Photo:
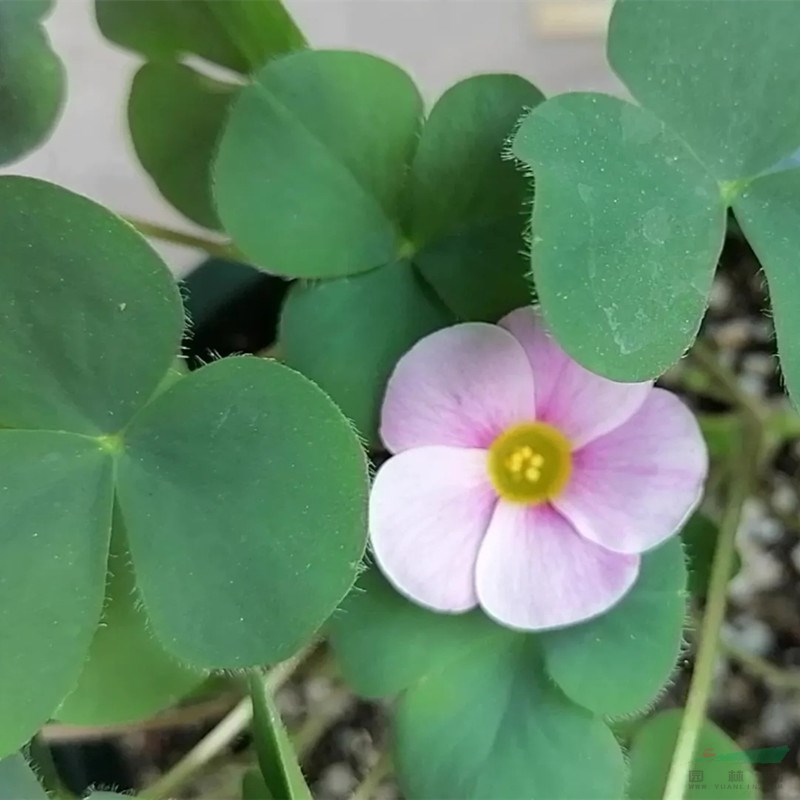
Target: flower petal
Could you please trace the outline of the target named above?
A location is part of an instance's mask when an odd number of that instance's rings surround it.
[[[622,426],[573,454],[573,473],[566,490],[552,502],[573,524],[584,537],[610,550],[622,553],[640,553],[654,547],[679,530],[700,500],[708,467],[707,449],[698,425],[692,413],[677,397],[661,389],[654,389],[642,408]]]
[[[459,612],[474,607],[477,602],[474,587],[475,560],[496,503],[496,496],[489,482],[486,465],[486,451],[444,447],[425,447],[407,451],[388,460],[377,474],[370,498],[370,529],[373,554],[382,571],[401,593],[418,603],[440,611]]]
[[[616,428],[627,420],[641,407],[652,387],[652,381],[637,383],[619,383],[597,375],[585,369],[564,352],[546,329],[540,315],[528,307],[515,310],[502,319],[499,325],[509,330],[522,345],[532,366],[535,384],[536,418],[557,428],[572,442],[575,449]]]
[[[508,332],[496,326],[483,323],[464,323],[438,331],[424,338],[402,357],[389,381],[382,411],[381,436],[388,449],[394,453],[426,445],[445,445],[486,448],[506,427],[533,418],[534,406],[533,376],[525,354],[520,345]]]
[[[640,557],[612,553],[582,538],[562,516],[549,505],[521,505],[499,501],[477,560],[476,585],[479,602],[488,615],[506,626],[526,630],[538,630],[574,624],[605,612],[620,600],[634,583],[639,571]]]

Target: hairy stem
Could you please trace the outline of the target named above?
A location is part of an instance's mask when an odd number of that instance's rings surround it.
[[[205,767],[207,763],[226,749],[249,725],[253,716],[253,708],[251,698],[247,697],[225,716],[219,724],[211,731],[176,764],[149,787],[143,790],[138,796],[145,800],[165,800],[177,793],[179,789]],[[273,692],[286,682],[297,668],[317,645],[314,643],[294,656],[271,669],[264,679],[265,691]]]
[[[230,259],[240,257],[233,246],[221,240],[210,239],[195,235],[167,228],[151,222],[130,217],[124,217],[125,220],[144,236],[166,242],[204,251],[210,255],[217,257]]]

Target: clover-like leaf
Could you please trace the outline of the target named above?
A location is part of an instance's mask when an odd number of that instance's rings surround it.
[[[15,160],[40,144],[55,124],[62,106],[65,89],[65,74],[62,63],[50,46],[47,35],[42,25],[42,19],[52,8],[52,0],[4,0],[0,6],[0,164]]]
[[[800,323],[797,300],[800,295],[800,271],[798,267],[798,249],[800,245],[800,167],[763,176],[750,184],[733,205],[735,215],[766,273],[778,342],[778,353],[783,376],[795,406],[800,405]]]
[[[758,779],[746,755],[733,740],[707,719],[700,730],[692,768],[695,772],[695,778],[690,785],[689,796],[711,800],[757,800],[761,796],[758,787]],[[632,800],[662,800],[682,717],[682,710],[668,710],[654,716],[637,729],[629,755],[630,773],[627,796]]]
[[[525,207],[530,181],[505,155],[508,139],[521,115],[545,99],[538,89],[519,75],[490,74],[471,77],[450,87],[435,104],[423,128],[410,176],[408,222],[409,235],[417,252],[413,260],[443,300],[459,318],[495,321],[505,313],[529,302],[531,293],[523,233],[527,223]]]
[[[22,754],[16,753],[0,759],[0,800],[48,800],[48,796],[36,777],[33,771]]]
[[[0,293],[5,298],[0,313],[0,423],[10,427],[66,430],[93,435],[117,433],[151,396],[175,357],[183,324],[182,303],[173,279],[156,252],[128,225],[91,201],[42,181],[27,178],[5,177],[0,179]]]
[[[207,77],[184,65],[173,63],[145,63],[134,77],[128,107],[128,117],[132,141],[139,160],[166,199],[192,221],[209,228],[218,228],[219,224],[211,195],[211,164],[230,104],[237,90],[236,86]]]
[[[631,381],[655,377],[680,358],[697,334],[725,230],[725,206],[718,186],[686,145],[653,115],[626,102],[603,95],[580,93],[557,96],[540,105],[524,120],[514,140],[514,154],[533,169],[536,179],[531,257],[536,288],[548,326],[565,349],[584,366],[613,379]]]
[[[117,469],[118,497],[143,602],[157,637],[177,656],[200,667],[234,667],[277,661],[289,656],[323,623],[352,585],[365,544],[366,458],[350,425],[326,395],[307,379],[279,363],[245,356],[216,362],[179,380],[144,408],[126,431]]]
[[[137,594],[135,577],[119,512],[115,516],[108,567],[106,600],[100,625],[95,633],[77,685],[54,714],[60,721],[80,725],[107,725],[131,722],[146,718],[178,701],[203,680],[204,673],[180,664],[175,657],[167,653],[153,635]]]
[[[546,798],[616,800],[623,796],[626,773],[623,755],[612,733],[600,719],[569,701],[546,677],[535,639],[520,636],[507,638],[501,643],[489,641],[471,651],[469,657],[450,664],[408,690],[398,703],[394,728],[394,758],[403,793],[412,800],[436,797],[472,798],[476,800]]]
[[[565,697],[545,673],[537,638],[499,626],[477,611],[459,615],[436,614],[411,603],[394,591],[374,569],[361,576],[357,587],[329,623],[330,637],[346,678],[359,693],[374,697],[399,693],[395,724],[395,761],[404,793],[410,798],[440,797],[503,798],[556,797],[620,798],[624,781],[623,757],[609,729],[597,718]],[[564,751],[577,760],[575,770],[566,771],[553,753]]]
[[[722,3],[712,0],[671,0],[665,3],[648,0],[618,0],[611,16],[608,41],[609,62],[636,99],[680,136],[717,179],[732,180],[754,177],[800,147],[800,105],[791,101],[800,80],[800,3],[777,1]]]
[[[189,55],[194,55],[239,72],[247,73],[262,65],[269,58],[304,46],[304,38],[280,0],[227,0],[223,3],[212,0],[96,0],[96,12],[98,24],[104,36],[115,43],[155,60],[162,60]]]
[[[280,340],[285,361],[320,385],[330,395],[365,438],[377,445],[380,409],[387,380],[399,358],[422,337],[452,322],[452,318],[431,293],[409,262],[399,261],[379,269],[355,276],[318,282],[296,283],[289,292],[281,315]]]
[[[551,677],[572,700],[598,714],[616,716],[633,713],[647,706],[663,688],[674,668],[680,651],[686,611],[686,572],[680,540],[674,539],[644,556],[640,574],[635,585],[619,604],[601,616],[581,624],[545,633],[541,635],[547,670]]]
[[[14,751],[45,722],[59,702],[76,684],[102,610],[113,497],[113,459],[99,441],[77,434],[54,431],[27,431],[0,429],[0,469],[4,475],[0,500],[0,565],[0,640],[2,647],[0,670],[0,757]]]
[[[407,167],[415,148],[421,117],[421,99],[411,79],[399,68],[379,58],[361,53],[333,51],[302,51],[272,61],[253,76],[253,84],[240,91],[221,141],[215,172],[215,194],[220,219],[241,250],[258,265],[284,275],[309,278],[334,277],[363,272],[392,261],[408,248],[399,227],[400,195]]]

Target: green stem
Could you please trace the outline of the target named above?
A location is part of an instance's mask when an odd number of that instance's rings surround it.
[[[239,259],[240,255],[233,246],[228,243],[218,240],[214,240],[170,229],[151,222],[130,217],[123,218],[144,236],[166,242],[204,251],[210,255],[221,258],[232,259]]]
[[[727,585],[733,569],[735,554],[735,537],[740,523],[743,505],[751,489],[754,468],[758,461],[760,445],[760,429],[748,424],[740,454],[734,466],[734,475],[720,529],[718,542],[713,561],[706,606],[701,627],[698,651],[686,705],[677,738],[663,798],[667,800],[684,800],[686,783],[694,758],[700,732],[705,721],[713,681],[717,650],[727,602]]]
[[[222,752],[250,725],[253,715],[252,698],[246,697],[211,731],[176,764],[166,773],[137,796],[143,800],[165,800],[177,793],[179,789],[205,767],[207,763]],[[273,692],[287,681],[298,667],[316,646],[316,642],[294,656],[271,669],[264,679],[265,691]]]

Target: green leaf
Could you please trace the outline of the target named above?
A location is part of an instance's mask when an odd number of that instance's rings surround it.
[[[116,512],[109,560],[105,607],[100,625],[95,634],[77,686],[68,696],[55,715],[60,721],[80,725],[109,725],[136,721],[144,719],[173,704],[187,694],[204,679],[204,674],[179,664],[154,638],[138,597],[136,583],[120,515]]]
[[[223,3],[213,0],[96,0],[97,21],[103,35],[113,42],[152,59],[171,59],[177,56],[195,55],[242,73],[249,73],[270,58],[303,47],[305,43],[302,35],[281,2],[277,0],[227,0]]]
[[[626,381],[650,379],[678,360],[697,334],[725,230],[725,208],[717,185],[681,140],[649,113],[623,101],[603,95],[578,93],[558,96],[540,105],[522,124],[514,141],[514,154],[533,169],[536,176],[536,196],[532,224],[534,234],[531,257],[536,288],[546,321],[561,345],[584,366],[610,378]]]
[[[726,461],[736,454],[742,435],[742,420],[738,413],[707,414],[699,414],[697,418],[712,461]]]
[[[95,203],[51,184],[29,178],[1,177],[0,186],[0,294],[5,298],[0,315],[0,423],[11,427],[68,430],[88,434],[113,434],[121,429],[158,386],[178,350],[183,321],[181,300],[172,276],[160,258],[131,227]]]
[[[707,719],[700,730],[687,796],[712,800],[756,800],[761,796],[758,786],[758,779],[746,755],[736,743]],[[659,713],[646,722],[637,732],[630,753],[629,800],[662,800],[683,711],[671,710]]]
[[[52,0],[4,0],[0,6],[0,165],[19,158],[40,144],[55,124],[61,109],[65,92],[65,73],[62,63],[51,48],[41,20],[52,9]]]
[[[47,800],[48,797],[23,755],[18,752],[0,760],[0,800]]]
[[[354,423],[357,429],[374,445],[379,442],[378,433],[380,410],[387,381],[399,358],[424,336],[454,321],[430,293],[408,262],[400,261],[358,276],[312,283],[296,283],[289,292],[282,311],[279,339],[286,362],[320,385]]]
[[[237,90],[235,86],[206,77],[184,65],[173,63],[145,63],[134,77],[128,107],[128,118],[132,140],[138,158],[164,197],[187,217],[198,224],[210,228],[219,228],[219,223],[213,204],[211,189],[211,164],[230,104]]]
[[[616,716],[633,713],[652,703],[673,672],[680,651],[686,611],[686,572],[680,540],[674,539],[643,557],[641,572],[636,584],[617,606],[601,616],[582,624],[541,634],[547,669],[551,677],[572,700],[598,714]]]
[[[237,245],[258,264],[280,274],[298,277],[334,277],[366,271],[396,259],[398,252],[407,248],[398,226],[400,192],[408,164],[414,152],[422,112],[421,99],[411,79],[397,67],[372,55],[337,51],[305,51],[280,58],[266,65],[239,94],[222,138],[215,170],[215,192],[219,217]]]
[[[688,588],[692,595],[700,599],[705,598],[707,591],[715,552],[719,535],[719,529],[718,525],[701,513],[696,513],[689,520],[681,532],[681,538],[684,544],[688,569]],[[739,570],[741,566],[741,560],[737,551],[734,557],[734,562],[730,577],[732,578]]]
[[[800,405],[800,318],[797,312],[797,299],[800,295],[800,273],[797,256],[800,245],[800,169],[794,169],[765,176],[753,182],[733,204],[735,215],[766,273],[778,344],[778,354],[784,379],[795,406]]]
[[[242,781],[242,800],[275,800],[267,787],[259,768],[250,768],[244,775]]]
[[[611,17],[608,40],[608,61],[636,99],[678,133],[718,180],[732,180],[753,177],[800,147],[800,106],[792,100],[800,79],[800,4],[778,0],[756,2],[720,3],[715,0],[673,0],[664,3],[645,0],[618,0]]]
[[[518,636],[506,640],[503,647],[493,640],[473,650],[468,657],[447,666],[411,688],[398,703],[395,724],[395,762],[404,795],[412,799],[454,797],[493,800],[497,798],[511,799],[550,798],[581,800],[591,797],[617,800],[624,795],[625,769],[622,753],[610,729],[588,712],[569,702],[545,675],[534,639]]]
[[[265,687],[264,680],[260,674],[251,673],[249,677],[250,690],[253,702],[253,734],[255,747],[264,784],[268,791],[267,797],[277,800],[312,800],[312,796],[306,784],[291,743],[273,699]]]
[[[100,442],[76,434],[47,431],[17,431],[0,429],[0,471],[3,475],[0,515],[4,529],[0,535],[0,640],[3,652],[0,669],[0,757],[14,751],[38,729],[77,681],[101,613],[111,524],[113,461]]]
[[[289,656],[321,625],[352,585],[364,547],[367,482],[365,456],[351,427],[327,397],[304,377],[275,362],[246,357],[218,361],[181,379],[143,409],[128,428],[118,466],[118,497],[141,594],[155,634],[171,652],[192,665],[208,667],[238,667],[277,661]]]
[[[406,600],[387,583],[374,567],[361,575],[355,587],[328,624],[330,640],[347,680],[360,695],[372,698],[394,695],[420,681],[432,673],[468,656],[487,639],[500,641],[517,635],[493,623],[480,612],[457,615],[436,614]]]
[[[525,201],[530,181],[505,155],[508,138],[522,114],[545,99],[539,90],[519,75],[477,75],[453,85],[437,102],[424,126],[410,177],[410,237],[419,251],[413,260],[451,310],[460,318],[495,321],[505,313],[530,302],[531,292],[523,234],[526,224]]]

